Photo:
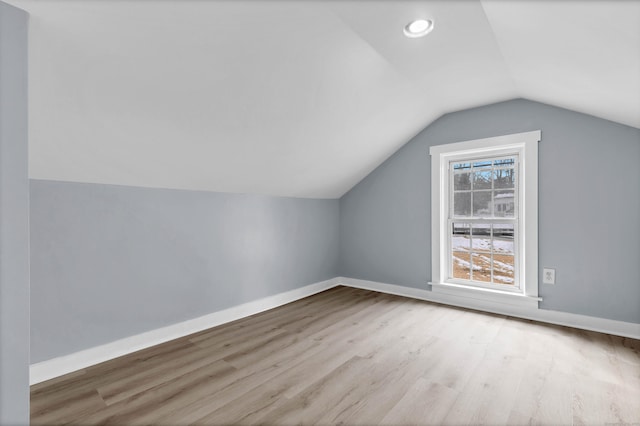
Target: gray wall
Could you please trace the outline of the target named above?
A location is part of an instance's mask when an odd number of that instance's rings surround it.
[[[442,117],[421,132],[344,196],[340,202],[341,276],[429,289],[426,283],[431,277],[430,202],[430,167],[429,146],[540,129],[543,136],[539,146],[539,267],[556,267],[556,286],[540,284],[541,308],[625,321],[640,323],[640,276],[638,269],[640,252],[640,130],[564,109],[520,99],[449,114]]]
[[[28,424],[29,420],[29,227],[29,185],[27,174],[27,31],[28,15],[24,12],[0,1],[0,425]]]
[[[31,362],[38,362],[200,316],[239,304],[338,276],[339,212],[338,200],[316,200],[101,185],[31,180],[31,307]]]

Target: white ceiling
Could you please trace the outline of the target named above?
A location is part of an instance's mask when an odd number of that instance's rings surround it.
[[[51,0],[4,0],[30,12],[30,174],[32,178],[301,197],[339,198],[420,130],[445,113],[514,98],[523,97],[579,111],[640,128],[640,1],[357,1]],[[403,25],[418,17],[435,19],[435,31],[423,39],[407,39],[402,32]]]

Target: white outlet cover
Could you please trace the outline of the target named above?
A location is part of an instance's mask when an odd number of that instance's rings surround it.
[[[543,268],[543,283],[546,284],[555,284],[555,269],[547,268]]]

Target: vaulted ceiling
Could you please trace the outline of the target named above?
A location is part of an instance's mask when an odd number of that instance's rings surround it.
[[[4,0],[30,12],[30,175],[34,178],[156,187],[337,199],[418,132],[445,113],[514,98],[524,97],[640,128],[640,1],[357,1],[53,0]],[[401,29],[416,17],[434,19],[436,28],[426,38],[408,39]]]

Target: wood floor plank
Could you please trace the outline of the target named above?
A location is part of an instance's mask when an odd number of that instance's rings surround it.
[[[79,375],[74,373],[64,376],[58,380],[50,381],[44,383],[53,383],[40,387],[31,393],[31,403],[32,409],[37,411],[42,404],[46,404],[56,401],[63,401],[67,399],[75,399],[77,394],[81,394],[99,387],[107,383],[116,383],[120,380],[130,377],[131,375],[180,358],[187,355],[193,351],[195,346],[182,339],[178,344],[174,341],[156,346],[154,351],[144,350],[145,354],[141,355],[135,353],[84,369],[84,374]],[[168,350],[164,349],[165,346],[172,349]]]
[[[471,377],[476,371],[482,360],[486,357],[487,345],[477,344],[470,344],[469,342],[461,341],[442,340],[441,338],[437,338],[432,344],[428,354],[428,358],[425,362],[426,367],[422,376],[430,383],[437,383],[457,391],[462,391],[467,384]]]
[[[380,424],[387,425],[438,425],[444,423],[444,419],[451,407],[458,397],[458,392],[450,388],[437,383],[432,383],[420,377],[414,383],[403,396],[381,419]]]
[[[338,287],[283,306],[131,354],[31,387],[31,418],[33,424],[119,425],[270,424],[426,425],[431,424],[627,424],[640,423],[640,341],[468,310],[352,288]]]
[[[220,360],[201,368],[190,372],[109,406],[103,409],[84,416],[74,416],[67,419],[72,424],[82,425],[97,424],[112,424],[116,425],[131,424],[151,424],[161,422],[164,415],[182,408],[199,395],[206,395],[216,392],[235,379],[233,375],[237,370],[223,361]]]
[[[31,423],[35,425],[45,425],[61,423],[66,423],[69,417],[69,413],[73,413],[73,416],[82,416],[89,413],[100,411],[107,406],[96,390],[88,390],[82,393],[75,394],[73,398],[67,398],[62,401],[56,401],[31,411]]]
[[[357,388],[360,379],[367,374],[367,360],[357,356],[353,356],[319,377],[317,376],[309,380],[308,385],[298,392],[291,396],[291,400],[262,417],[257,423],[272,424],[314,424],[321,422],[328,424],[336,424],[335,419],[327,418],[326,413]],[[280,382],[277,387],[271,386],[275,391],[284,394],[287,389],[287,382]],[[210,417],[202,420],[216,422],[215,412]]]
[[[510,414],[516,402],[517,391],[526,370],[526,361],[516,358],[504,358],[500,360],[486,358],[478,365],[447,414],[444,421],[451,424],[472,424],[477,425],[506,424]]]
[[[431,342],[436,337],[431,337],[423,342],[422,346],[417,345],[403,350],[397,346],[392,345],[386,346],[385,350],[368,359],[366,374],[357,383],[358,387],[325,414],[323,420],[353,424],[368,425],[376,423],[386,415],[405,394],[424,370],[424,362],[427,358],[424,349],[430,346]]]
[[[144,369],[123,379],[103,385],[97,388],[98,392],[108,406],[132,396],[145,391],[170,380],[201,368],[218,361],[220,357],[212,356],[210,351],[204,350],[195,350],[184,356],[149,369]]]
[[[573,391],[573,424],[578,425],[601,424],[621,424],[638,423],[640,419],[640,398],[633,391],[630,395],[623,386],[601,381],[596,378],[588,376],[572,376]]]

